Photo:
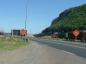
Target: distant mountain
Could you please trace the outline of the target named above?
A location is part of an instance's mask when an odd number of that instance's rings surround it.
[[[64,31],[64,32],[71,31],[76,29],[81,30],[86,30],[86,4],[76,7],[68,9],[63,12],[59,15],[60,16],[56,18],[52,21],[51,26],[42,31],[42,33],[47,34],[59,31],[59,32]]]

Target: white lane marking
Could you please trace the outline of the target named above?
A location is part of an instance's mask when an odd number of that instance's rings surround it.
[[[76,54],[69,52],[62,50],[63,52],[68,54],[75,55],[76,55]]]

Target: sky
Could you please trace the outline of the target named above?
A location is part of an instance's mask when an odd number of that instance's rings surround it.
[[[26,7],[26,3],[28,3],[27,16],[27,27],[28,33],[35,34],[39,33],[47,27],[49,27],[51,24],[52,20],[59,16],[59,14],[65,10],[70,8],[73,7],[78,6],[84,4],[86,4],[86,0],[27,0],[29,1],[25,0],[0,0],[0,31],[11,32],[12,29],[24,29],[25,25],[26,10],[25,5]]]

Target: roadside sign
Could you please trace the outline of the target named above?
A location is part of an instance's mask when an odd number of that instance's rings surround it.
[[[80,32],[81,31],[76,30],[74,32],[73,30],[73,34],[75,37],[79,36]]]
[[[76,42],[78,35],[79,37],[80,31],[76,30],[74,32],[73,30],[73,35],[75,36],[75,40]]]
[[[23,30],[25,29],[21,30],[20,31],[20,35],[22,36],[26,36],[27,34],[27,30]]]

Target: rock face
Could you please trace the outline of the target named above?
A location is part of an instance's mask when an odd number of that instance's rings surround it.
[[[77,29],[82,30],[86,30],[86,4],[76,7],[68,9],[63,12],[58,16],[60,17],[55,18],[52,22],[50,27],[49,27],[42,31],[44,32],[41,33],[47,33],[59,31],[69,31]]]

